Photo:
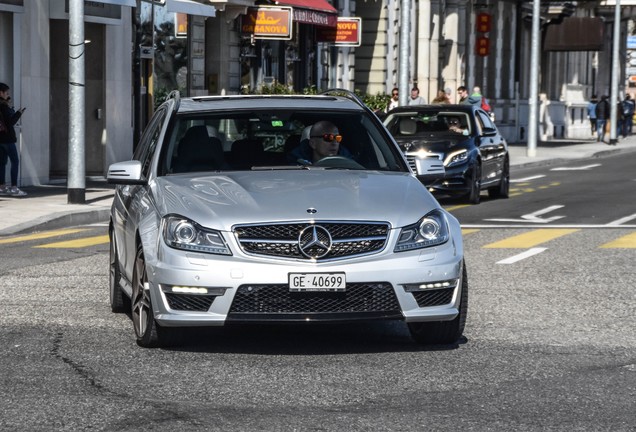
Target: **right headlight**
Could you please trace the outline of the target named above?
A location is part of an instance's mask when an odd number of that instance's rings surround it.
[[[175,215],[168,215],[163,220],[163,234],[166,244],[171,247],[177,249],[207,253],[226,255],[232,255],[220,232],[215,230],[206,229],[187,218]]]
[[[399,252],[435,246],[447,242],[449,238],[449,232],[447,220],[443,212],[439,209],[435,209],[423,217],[418,223],[404,227],[401,231],[396,245],[394,251]]]
[[[464,163],[468,160],[468,151],[465,149],[460,149],[460,150],[450,153],[446,157],[444,161],[444,167],[448,167],[459,164]]]

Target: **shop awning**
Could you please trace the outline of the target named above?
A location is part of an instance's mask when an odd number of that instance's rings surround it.
[[[136,0],[92,0],[99,3],[100,3],[116,5],[123,6],[136,7]]]
[[[190,15],[193,15],[209,17],[216,17],[216,8],[212,6],[207,5],[191,0],[167,0],[167,8],[168,12],[183,13]]]
[[[323,26],[335,27],[337,24],[337,9],[325,0],[279,0],[274,2],[280,6],[291,6],[294,12],[293,13],[294,21],[302,23]]]

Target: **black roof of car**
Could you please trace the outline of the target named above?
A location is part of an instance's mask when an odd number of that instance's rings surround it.
[[[432,111],[447,111],[472,112],[481,108],[471,104],[428,104],[426,105],[416,105],[400,106],[393,109],[386,115],[397,113],[413,112]]]

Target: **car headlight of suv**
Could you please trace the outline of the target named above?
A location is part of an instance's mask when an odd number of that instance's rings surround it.
[[[465,148],[451,153],[447,155],[444,161],[444,166],[447,167],[463,163],[468,160],[468,152]]]
[[[441,210],[437,209],[432,211],[422,218],[418,223],[404,227],[401,231],[396,245],[394,251],[399,252],[429,247],[439,245],[448,241],[449,237],[449,231],[447,221],[445,216]]]
[[[163,226],[163,234],[166,244],[171,247],[177,249],[207,253],[213,254],[232,255],[231,252],[219,231],[206,229],[194,222],[184,217],[173,215],[165,216],[162,222]]]

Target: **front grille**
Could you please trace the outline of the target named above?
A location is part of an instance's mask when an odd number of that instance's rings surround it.
[[[344,292],[289,292],[289,285],[242,285],[238,289],[229,312],[229,318],[234,314],[299,314],[372,313],[398,314],[400,310],[398,302],[391,284],[386,282],[378,282],[374,283],[348,283]]]
[[[204,312],[208,311],[216,296],[210,295],[174,294],[176,293],[165,293],[168,304],[169,307],[174,310],[191,311],[199,311]]]
[[[413,172],[420,176],[427,175],[444,175],[445,169],[442,161],[443,155],[436,153],[429,153],[424,155],[418,154],[406,154],[406,158],[409,166]],[[417,160],[421,160],[426,158],[427,162],[419,170],[418,168]]]
[[[311,260],[300,251],[299,238],[302,231],[313,226],[319,226],[327,230],[331,237],[331,244],[328,252],[316,260],[322,261],[362,255],[380,251],[385,247],[390,227],[388,223],[354,223],[320,222],[310,223],[305,223],[260,225],[240,226],[236,227],[234,232],[243,251],[249,254],[296,259]]]
[[[438,306],[449,304],[452,300],[453,295],[455,287],[449,287],[451,288],[436,289],[413,292],[412,293],[415,298],[417,302],[419,307],[423,307]]]

